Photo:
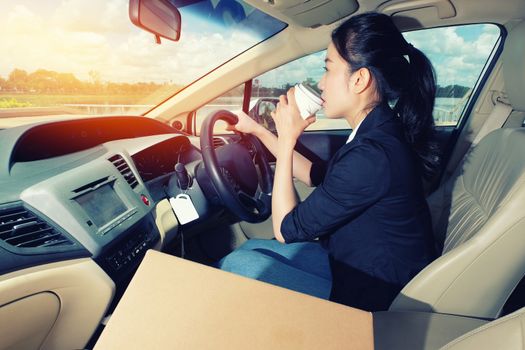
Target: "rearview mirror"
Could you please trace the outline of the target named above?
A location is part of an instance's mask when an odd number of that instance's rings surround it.
[[[129,16],[132,23],[140,28],[150,32],[154,34],[158,44],[160,44],[160,37],[174,41],[178,41],[180,37],[181,23],[181,15],[177,8],[168,0],[130,0],[129,5]]]

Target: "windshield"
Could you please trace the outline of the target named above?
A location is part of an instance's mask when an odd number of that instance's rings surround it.
[[[20,0],[16,1],[0,1],[0,51],[0,123],[2,128],[35,121],[35,116],[73,114],[135,115],[144,113],[223,63],[283,29],[286,25],[239,0],[185,1],[185,6],[179,6],[182,19],[181,41],[175,42],[163,40],[161,45],[156,44],[153,35],[134,26],[128,17],[128,0],[54,0],[38,1]],[[5,118],[21,117],[11,124],[5,122]]]

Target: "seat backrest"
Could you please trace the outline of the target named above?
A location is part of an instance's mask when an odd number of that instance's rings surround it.
[[[473,349],[480,350],[490,350],[494,349],[503,350],[510,350],[525,349],[525,344],[523,340],[525,337],[525,307],[514,313],[502,318],[482,326],[473,330],[445,345],[441,350],[469,350]]]
[[[525,128],[517,129],[499,129],[486,136],[465,158],[452,177],[429,198],[433,219],[434,229],[438,242],[442,242],[442,256],[427,267],[407,285],[393,302],[390,310],[409,310],[430,311],[485,318],[496,318],[508,297],[525,273]],[[503,67],[505,86],[514,109],[525,110],[525,23],[523,22],[509,34],[503,55]]]
[[[525,210],[513,212],[509,211],[509,202],[518,198],[513,199],[523,185],[523,177],[525,169],[525,137],[522,135],[525,129],[499,129],[474,150],[467,158],[451,181],[447,183],[439,190],[443,193],[437,193],[429,199],[429,203],[437,196],[449,201],[450,206],[446,206],[439,217],[433,218],[435,233],[443,232],[445,237],[442,249],[442,255],[447,253],[470,239],[475,235],[483,232],[484,227],[499,216],[508,216],[507,220],[512,223],[521,217],[525,215]]]

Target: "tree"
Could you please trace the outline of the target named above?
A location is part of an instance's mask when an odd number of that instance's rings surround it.
[[[92,83],[96,85],[100,84],[101,82],[101,76],[100,72],[92,70],[91,69],[88,73],[89,76]]]
[[[56,77],[57,73],[49,70],[40,69],[29,74],[27,80],[27,86],[28,90],[32,91],[41,92],[53,92],[57,91],[57,82]]]
[[[163,98],[168,95],[173,94],[175,90],[179,90],[183,87],[170,83],[141,82],[131,83],[101,82],[100,73],[96,71],[89,71],[90,81],[82,81],[76,78],[74,74],[70,73],[62,73],[44,69],[39,69],[29,74],[25,70],[19,69],[14,69],[9,75],[7,80],[0,77],[0,91],[11,91],[37,93],[46,94],[50,93],[55,94],[72,94],[107,95],[141,95],[145,96],[154,93]],[[239,88],[233,89],[230,93],[241,96],[243,91],[243,84]]]
[[[81,87],[82,83],[82,82],[77,79],[72,73],[58,73],[57,78],[58,85],[59,85],[62,91],[70,93],[79,91]]]
[[[462,98],[463,97],[470,91],[470,88],[464,86],[458,85],[454,84],[456,85],[438,86],[437,85],[436,97]]]
[[[19,69],[15,69],[9,74],[8,81],[8,87],[17,91],[26,91],[27,89],[27,85],[28,73],[24,70]]]
[[[317,85],[317,84],[313,78],[309,77],[302,83],[304,83],[310,86],[315,88]]]

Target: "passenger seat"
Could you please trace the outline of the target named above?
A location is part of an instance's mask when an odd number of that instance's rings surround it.
[[[525,273],[525,213],[524,209],[525,197],[525,128],[504,128],[495,130],[482,139],[478,145],[472,149],[450,179],[428,198],[436,239],[441,245],[442,255],[423,270],[402,290],[389,308],[393,311],[412,311],[450,314],[491,320],[499,317],[504,304]],[[502,66],[505,88],[514,111],[525,111],[525,22],[521,22],[509,34],[505,43]]]
[[[445,345],[441,350],[491,350],[495,349],[502,350],[521,350],[525,349],[525,307],[514,313],[475,329]]]
[[[500,319],[504,305],[525,273],[525,128],[502,128],[493,131],[483,138],[467,155],[452,177],[429,198],[429,204],[432,208],[434,230],[441,247],[442,255],[423,270],[400,292],[387,312],[374,312],[374,343],[377,350],[423,349],[427,350],[440,348],[457,350],[468,349],[525,349],[525,308]],[[525,110],[525,22],[521,22],[509,34],[503,54],[503,77],[509,100],[514,110],[520,112]]]

